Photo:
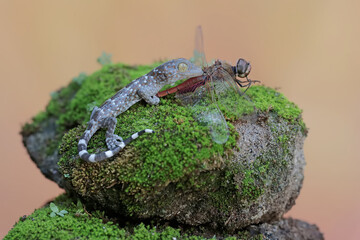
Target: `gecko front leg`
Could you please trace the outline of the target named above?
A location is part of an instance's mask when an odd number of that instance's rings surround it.
[[[152,95],[148,93],[154,91],[149,91],[149,88],[147,87],[143,87],[137,91],[137,94],[149,104],[151,105],[155,105],[159,104],[160,100],[156,95]]]

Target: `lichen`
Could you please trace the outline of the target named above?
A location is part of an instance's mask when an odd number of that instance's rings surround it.
[[[41,208],[36,210],[31,215],[20,217],[19,220],[4,238],[4,240],[21,239],[35,239],[39,240],[56,239],[60,239],[64,240],[69,239],[133,239],[151,239],[155,240],[159,239],[184,239],[192,240],[209,239],[204,237],[183,232],[181,228],[158,225],[150,225],[142,223],[126,223],[121,225],[115,222],[117,219],[112,219],[104,214],[104,212],[86,210],[79,200],[76,205],[68,195],[64,194],[56,198],[53,202],[61,209],[65,209],[68,213],[63,216],[50,216],[52,211],[48,204]],[[234,236],[225,237],[224,239],[229,240],[243,239],[254,240],[258,240],[262,239],[261,233],[253,236],[247,231],[240,231]],[[215,236],[210,239],[216,239]]]

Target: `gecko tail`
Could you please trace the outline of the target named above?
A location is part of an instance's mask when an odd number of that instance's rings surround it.
[[[118,144],[120,145],[115,148],[107,151],[106,151],[94,154],[89,154],[87,150],[87,143],[84,139],[80,139],[79,143],[78,144],[78,150],[80,158],[88,162],[99,162],[104,160],[113,156],[119,152],[127,145],[132,141],[134,140],[145,133],[154,133],[154,131],[150,129],[145,129],[135,133],[128,138]]]

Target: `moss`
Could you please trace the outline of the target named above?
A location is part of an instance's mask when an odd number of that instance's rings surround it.
[[[89,119],[93,107],[98,106],[132,80],[147,73],[160,63],[156,63],[152,65],[135,67],[122,64],[107,64],[100,70],[88,76],[81,74],[66,87],[52,94],[52,98],[45,111],[36,116],[31,124],[25,126],[27,133],[37,131],[38,124],[50,117],[56,119],[58,134],[49,144],[46,152],[49,156],[59,145],[62,137],[60,149],[62,156],[59,162],[60,168],[63,174],[76,190],[85,197],[116,185],[122,186],[126,195],[123,200],[129,213],[141,211],[143,206],[138,202],[131,202],[128,197],[135,195],[137,198],[155,196],[159,190],[174,182],[178,188],[190,185],[196,189],[206,185],[207,181],[199,177],[199,173],[219,168],[231,157],[231,150],[236,147],[236,141],[239,136],[231,122],[236,120],[244,114],[249,114],[255,111],[267,113],[290,123],[294,126],[293,131],[306,128],[301,119],[301,111],[295,104],[290,102],[281,94],[272,89],[262,86],[252,86],[248,91],[246,96],[241,98],[237,95],[228,94],[219,98],[219,106],[228,123],[230,134],[229,140],[223,145],[217,144],[212,141],[206,124],[200,123],[192,118],[193,113],[192,109],[184,107],[172,95],[162,98],[160,104],[156,106],[152,106],[139,102],[117,117],[118,123],[115,133],[125,138],[136,132],[146,128],[152,128],[157,132],[153,135],[143,135],[129,145],[111,160],[93,164],[86,163],[80,160],[77,155],[77,143],[85,128],[85,124]],[[266,184],[262,171],[274,170],[276,166],[266,166],[266,160],[260,160],[261,164],[244,169],[229,169],[228,177],[221,176],[216,180],[227,179],[236,172],[243,171],[243,178],[235,182],[231,181],[225,186],[218,186],[218,194],[213,194],[214,200],[214,205],[223,206],[224,198],[232,196],[232,192],[242,188],[242,194],[238,196],[249,200],[255,200],[262,195],[263,191],[259,186]],[[105,130],[100,130],[92,138],[88,146],[89,153],[93,153],[105,150]],[[284,147],[275,151],[280,151],[285,157],[288,144],[286,136],[292,132],[279,130],[276,123],[269,121],[272,131],[277,134],[279,143]],[[288,163],[284,157],[282,164]],[[61,137],[66,130],[68,133]],[[268,156],[274,156],[273,152]]]
[[[289,174],[288,170],[293,167],[288,165],[292,163],[294,146],[299,132],[303,132],[298,120],[294,118],[293,120],[285,119],[272,110],[266,114],[266,124],[272,132],[272,137],[268,143],[269,147],[253,162],[242,162],[240,165],[237,161],[233,163],[229,163],[226,169],[224,169],[225,174],[219,177],[215,182],[221,183],[215,191],[207,190],[211,199],[212,204],[226,216],[231,210],[229,206],[239,205],[246,206],[253,203],[271,189],[271,191],[278,192],[285,188],[280,183],[285,181]],[[257,100],[253,98],[252,100],[256,104]],[[214,184],[204,184],[205,186]],[[269,182],[272,185],[269,187]]]
[[[77,152],[77,142],[85,127],[79,127],[72,130],[64,136],[60,150],[63,155],[59,163],[64,174],[69,174],[72,179],[72,184],[85,195],[117,183],[125,185],[125,191],[132,195],[138,192],[153,192],[155,188],[174,182],[192,173],[199,168],[210,169],[220,164],[214,161],[215,155],[222,155],[235,146],[237,133],[231,128],[231,138],[225,145],[216,144],[211,141],[207,128],[198,124],[193,118],[190,110],[177,104],[173,99],[162,99],[161,104],[157,106],[148,106],[144,104],[137,104],[118,117],[118,125],[115,133],[121,136],[126,137],[145,128],[151,128],[156,131],[156,135],[145,135],[130,144],[116,156],[114,161],[107,161],[99,163],[91,164],[76,160]],[[94,152],[98,149],[102,150],[106,149],[105,140],[105,131],[101,130],[93,136],[88,146],[89,152]]]
[[[118,184],[125,186],[125,192],[130,195],[137,195],[156,194],[156,189],[165,187],[172,182],[183,184],[178,181],[184,177],[189,178],[200,170],[210,170],[220,166],[218,162],[214,162],[217,156],[222,156],[222,162],[229,158],[230,150],[235,147],[238,134],[229,121],[230,139],[224,145],[216,144],[211,140],[207,127],[193,119],[191,109],[184,107],[172,96],[164,97],[158,106],[151,106],[141,102],[134,105],[127,111],[117,117],[118,123],[115,133],[125,138],[136,132],[146,128],[154,129],[156,134],[143,136],[130,144],[111,161],[92,164],[85,163],[77,158],[77,142],[85,129],[85,125],[81,125],[64,135],[60,149],[62,156],[59,163],[61,170],[71,181],[73,186],[84,196],[89,195]],[[121,64],[104,66],[101,70],[88,77],[66,107],[67,111],[59,117],[58,123],[60,128],[67,128],[88,122],[91,111],[91,106],[99,105],[128,83],[133,79],[148,72],[153,66],[140,67],[134,68]],[[255,110],[275,112],[279,116],[289,121],[300,121],[301,110],[294,104],[290,102],[281,94],[272,89],[261,86],[254,86],[248,90],[248,94],[251,99],[238,97],[230,94],[221,98],[219,106],[226,119],[232,121],[244,114],[249,114]],[[255,188],[255,181],[251,178],[258,173],[245,171],[243,189],[244,195],[255,199],[262,194],[262,190]],[[105,150],[105,130],[100,130],[92,138],[88,146],[89,152],[93,153]],[[127,204],[128,212],[140,211],[141,207],[137,205]],[[202,184],[194,180],[194,186]]]
[[[261,86],[252,86],[247,92],[254,104],[257,110],[263,112],[271,112],[276,113],[280,117],[285,119],[292,123],[297,123],[301,129],[302,133],[307,134],[307,128],[301,117],[302,110],[294,103],[290,101],[282,94],[273,89],[267,87]]]
[[[57,123],[60,130],[68,129],[77,125],[82,124],[87,122],[90,116],[93,107],[101,105],[106,100],[119,90],[128,84],[132,80],[145,74],[157,65],[144,66],[134,67],[123,64],[110,64],[105,66],[100,70],[87,77],[82,83],[81,87],[66,105],[61,108],[64,109],[64,113],[60,115]]]
[[[209,136],[208,128],[200,124],[193,119],[191,110],[182,106],[172,97],[162,99],[159,106],[150,106],[143,103],[136,104],[118,117],[118,124],[115,133],[121,136],[126,137],[137,131],[150,127],[156,131],[156,135],[145,135],[130,144],[111,161],[91,164],[80,161],[77,157],[77,142],[85,129],[83,125],[70,131],[64,136],[60,150],[62,157],[59,163],[62,173],[68,177],[76,191],[85,196],[90,196],[116,185],[123,186],[126,195],[121,197],[127,213],[131,215],[136,212],[141,212],[144,206],[139,199],[151,197],[155,195],[169,184],[176,183],[179,188],[182,184],[190,185],[195,188],[199,188],[203,185],[201,181],[192,178],[200,171],[205,171],[218,168],[229,158],[230,152],[235,146],[238,134],[229,122],[230,132],[230,139],[223,145],[214,143]],[[92,153],[106,149],[105,140],[105,130],[100,130],[93,136],[88,145],[88,151]],[[136,195],[136,201],[128,196]]]
[[[74,239],[78,237],[86,238],[107,239],[111,238],[116,239],[120,239],[126,237],[126,232],[118,228],[114,223],[110,222],[104,223],[102,219],[92,218],[85,214],[80,216],[76,214],[78,210],[71,200],[64,195],[60,196],[53,201],[61,209],[66,209],[69,213],[62,217],[58,216],[54,217],[50,217],[51,210],[48,205],[40,209],[35,210],[35,212],[26,217],[22,217],[16,224],[13,229],[11,229],[4,239]]]
[[[64,193],[53,201],[61,210],[65,209],[68,213],[63,216],[49,217],[52,211],[48,204],[42,208],[36,210],[28,216],[22,216],[19,220],[4,238],[5,240],[16,239],[35,239],[39,240],[52,239],[60,239],[64,240],[69,239],[129,239],[134,240],[139,239],[179,239],[198,240],[206,238],[185,233],[179,228],[149,225],[143,223],[133,224],[128,223],[122,226],[116,223],[102,212],[96,211],[87,211],[80,202],[76,204]],[[246,231],[242,231],[238,233],[241,239],[260,239],[261,235],[252,236]],[[235,240],[239,238],[232,236],[224,238],[228,240]],[[215,237],[210,239],[216,239]]]
[[[211,192],[210,196],[213,206],[220,211],[223,216],[227,216],[231,211],[231,206],[239,205],[243,201],[242,197],[239,193],[239,187],[234,180],[234,175],[240,172],[237,168],[226,168],[216,181],[219,185],[217,191]]]
[[[300,120],[302,110],[297,106],[291,102],[282,94],[273,89],[267,87],[261,86],[253,86],[246,92],[251,98],[254,102],[257,109],[264,112],[270,111],[270,110],[275,112],[281,117],[288,120],[292,121],[296,120]]]
[[[47,155],[51,155],[55,152],[53,151],[57,151],[59,143],[59,139],[60,137],[58,136],[53,139],[50,139],[47,144],[45,152]]]
[[[211,191],[207,190],[209,193],[209,197],[214,207],[220,211],[222,216],[227,216],[231,211],[232,206],[240,205],[245,206],[255,201],[263,194],[264,194],[266,182],[267,182],[266,177],[268,173],[269,162],[264,164],[258,163],[254,163],[247,165],[235,165],[230,164],[230,167],[224,171],[225,175],[218,178],[216,182],[220,184],[215,191]],[[240,179],[234,176],[240,176]]]
[[[32,122],[30,123],[24,123],[26,124],[22,127],[21,134],[25,136],[28,136],[33,133],[39,130],[39,124],[48,118],[48,116],[47,112],[43,111],[42,111],[32,118]]]
[[[133,106],[127,111],[118,116],[118,123],[115,133],[121,136],[126,137],[145,128],[153,128],[156,132],[154,136],[147,135],[136,140],[127,147],[127,151],[123,151],[117,157],[115,162],[104,162],[97,164],[87,164],[81,161],[72,161],[77,155],[77,142],[85,127],[75,129],[64,136],[60,152],[63,156],[59,163],[64,174],[69,175],[74,186],[80,188],[80,192],[85,195],[100,189],[104,186],[109,186],[117,183],[127,185],[125,191],[133,194],[137,192],[152,191],[154,187],[166,185],[170,182],[174,182],[183,177],[189,175],[200,166],[206,169],[211,168],[219,163],[213,163],[214,156],[228,154],[229,150],[234,147],[238,136],[233,126],[229,123],[231,135],[226,144],[222,145],[213,143],[209,137],[208,129],[193,119],[191,109],[180,106],[173,96],[162,99],[159,106],[150,106],[141,102]],[[90,101],[95,102],[95,105],[99,105],[113,94],[117,90],[110,86],[105,89],[98,86],[93,82],[98,82],[97,78],[110,79],[114,76],[103,75],[109,71],[105,66],[102,71],[94,74],[86,80],[70,104],[71,111],[61,116],[59,122],[70,117],[80,123],[84,123],[89,117],[90,112],[86,110],[86,104]],[[100,130],[93,137],[88,146],[90,153],[106,149],[104,131]],[[223,111],[227,119],[234,119],[233,111]],[[135,71],[129,72],[130,78],[134,78]],[[118,72],[122,69],[113,67],[113,71]],[[237,104],[238,109],[243,110],[242,104]],[[149,70],[139,73],[139,68],[135,72],[140,75]],[[105,172],[111,172],[113,176],[107,176]],[[96,98],[88,100],[93,94]],[[72,122],[69,118],[66,123]],[[135,160],[130,158],[136,156]],[[91,181],[84,180],[91,179]]]
[[[207,125],[193,119],[193,110],[182,106],[174,96],[163,97],[159,105],[152,106],[139,102],[117,117],[118,123],[115,133],[125,138],[145,128],[152,128],[157,132],[153,135],[143,135],[110,160],[93,164],[86,163],[78,158],[77,143],[85,128],[85,124],[89,119],[93,107],[98,106],[131,81],[148,72],[161,63],[155,63],[148,66],[130,66],[123,64],[108,64],[89,76],[81,74],[66,87],[54,93],[45,111],[40,113],[29,123],[24,126],[23,131],[26,136],[37,131],[41,123],[50,118],[56,119],[57,135],[48,143],[46,153],[50,156],[60,144],[61,157],[59,164],[64,178],[83,196],[90,196],[103,191],[110,192],[121,187],[124,191],[114,194],[113,198],[120,198],[124,206],[124,212],[130,215],[169,204],[161,199],[152,206],[145,206],[141,200],[154,198],[163,189],[172,184],[178,189],[192,189],[203,191],[211,200],[216,209],[221,212],[225,222],[232,209],[228,206],[243,205],[255,201],[263,195],[268,183],[272,183],[271,188],[280,191],[283,186],[279,185],[280,179],[288,177],[285,170],[292,155],[289,146],[293,145],[296,133],[300,130],[306,133],[306,127],[301,118],[301,110],[281,94],[272,89],[262,86],[252,86],[244,97],[230,94],[219,97],[219,107],[228,123],[230,134],[229,140],[223,145],[212,142]],[[267,116],[266,123],[274,134],[276,144],[254,162],[235,167],[230,164],[224,172],[219,171],[230,158],[239,136],[232,124],[244,114],[250,114],[254,112]],[[141,225],[130,232],[138,234],[136,239],[142,239],[164,233],[179,237],[180,230],[169,228],[160,233],[153,227]],[[104,130],[100,130],[91,138],[88,148],[90,154],[106,150]],[[118,236],[130,236],[128,232],[112,223],[104,228],[117,232]],[[88,216],[75,217],[70,214],[65,216],[74,225],[78,224],[75,220],[83,221],[93,219]],[[45,217],[43,221],[52,226],[43,234],[50,234],[61,219],[55,218],[50,224]],[[56,203],[64,206],[70,204],[76,213],[77,209],[66,200],[59,198]],[[21,227],[23,223],[30,224],[38,224],[29,217],[15,225]],[[104,225],[100,227],[89,231],[98,232]],[[284,156],[281,160],[273,160],[279,156]],[[287,127],[283,128],[281,122],[286,122]],[[99,219],[103,218],[103,213],[98,213]],[[44,235],[44,240],[52,235]],[[92,224],[105,224],[100,221]],[[49,211],[44,208],[39,211]]]
[[[240,197],[248,202],[254,201],[263,195],[266,187],[266,183],[269,182],[268,176],[270,176],[269,171],[271,163],[270,161],[263,161],[259,158],[258,161],[250,164],[244,168],[243,173],[243,178],[241,184],[235,186],[241,191]],[[275,169],[277,167],[271,166]]]
[[[243,195],[250,200],[256,200],[259,196],[263,194],[263,189],[255,182],[256,176],[256,172],[252,169],[248,170],[247,169],[244,173],[244,178],[242,183],[241,190]]]

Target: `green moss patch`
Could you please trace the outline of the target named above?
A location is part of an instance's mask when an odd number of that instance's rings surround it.
[[[115,93],[133,80],[147,73],[158,64],[147,66],[134,67],[122,64],[109,64],[111,65],[106,65],[100,70],[87,77],[82,83],[81,87],[66,105],[66,106],[61,107],[64,112],[59,117],[57,124],[61,130],[67,129],[86,122],[88,121],[92,110],[94,106],[98,106],[100,105]]]
[[[31,215],[22,217],[20,219],[16,224],[13,229],[11,229],[4,239],[75,239],[79,237],[89,239],[107,239],[111,238],[116,239],[124,239],[127,231],[119,229],[117,225],[110,221],[105,223],[103,219],[92,217],[85,213],[83,209],[79,208],[65,195],[62,195],[54,200],[54,202],[59,209],[65,209],[68,213],[62,217],[60,216],[51,217],[52,210],[48,205],[40,209],[35,210]]]
[[[235,146],[237,134],[232,128],[230,139],[225,145],[215,144],[209,136],[209,132],[206,126],[202,126],[193,118],[190,110],[180,105],[173,99],[162,99],[158,106],[150,106],[143,103],[137,104],[118,117],[118,123],[115,133],[125,138],[136,132],[146,128],[154,129],[156,133],[141,136],[130,144],[112,160],[93,164],[86,163],[77,158],[77,143],[86,127],[79,127],[72,130],[64,136],[60,150],[63,155],[59,163],[64,174],[68,174],[72,180],[72,185],[84,189],[80,192],[86,195],[87,191],[101,190],[104,186],[109,186],[115,183],[120,183],[126,186],[125,191],[131,193],[151,191],[160,186],[166,186],[169,182],[174,182],[202,168],[208,170],[220,164],[214,161],[214,156],[223,155]],[[93,136],[88,146],[89,152],[94,152],[106,150],[104,130],[100,130]],[[111,177],[106,174],[111,172]]]
[[[4,238],[5,240],[18,239],[34,239],[38,240],[57,239],[65,240],[70,239],[124,239],[132,240],[149,239],[153,240],[168,239],[185,239],[192,240],[209,239],[203,237],[190,235],[182,232],[181,229],[171,227],[155,226],[146,225],[142,223],[138,224],[127,224],[121,226],[108,217],[102,212],[98,211],[87,211],[79,201],[75,204],[65,193],[56,198],[53,202],[57,208],[68,211],[62,216],[58,215],[52,216],[54,205],[52,205],[52,208],[48,205],[36,210],[28,216],[22,216],[19,220]],[[234,237],[227,237],[226,240],[247,239],[262,239],[262,235],[251,236],[248,231],[238,232],[240,238]],[[215,237],[210,239],[217,239]]]
[[[282,94],[273,89],[267,87],[261,86],[252,86],[247,92],[247,93],[253,101],[256,107],[259,111],[266,112],[270,111],[274,112],[279,116],[285,119],[292,121],[301,121],[301,115],[302,111],[295,103],[291,102]]]

